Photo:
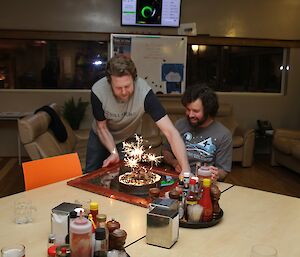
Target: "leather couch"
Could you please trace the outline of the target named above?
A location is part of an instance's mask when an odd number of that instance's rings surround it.
[[[255,137],[255,129],[249,129],[245,130],[241,128],[237,122],[234,117],[232,105],[227,103],[220,103],[219,111],[215,119],[219,121],[231,131],[233,138],[233,162],[240,162],[243,167],[251,167],[253,162],[254,147]],[[148,115],[144,115],[143,119],[142,128],[142,135],[144,139],[145,145],[152,145],[152,152],[155,152],[157,154],[161,154],[161,150],[162,144],[165,139],[155,124],[149,117]],[[185,109],[180,102],[176,101],[168,101],[163,103],[165,109],[173,123],[178,119],[185,115]]]
[[[30,158],[33,160],[59,155],[75,152],[77,152],[79,156],[83,170],[85,166],[86,147],[88,138],[89,130],[83,130],[73,131],[72,129],[65,119],[60,115],[60,117],[67,131],[68,136],[66,141],[62,143],[57,140],[54,135],[52,131],[48,128],[51,120],[49,115],[45,111],[41,111],[34,114],[30,115],[18,120],[18,126],[20,139],[24,146]],[[59,109],[56,103],[50,105],[59,115]]]
[[[272,150],[271,161],[271,165],[275,166],[276,165],[281,165],[286,167],[300,174],[300,130],[280,129],[275,129],[273,136]]]

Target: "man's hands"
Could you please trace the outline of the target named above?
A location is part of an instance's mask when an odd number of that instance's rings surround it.
[[[110,165],[111,164],[118,163],[120,160],[119,155],[117,151],[113,151],[108,158],[104,160],[102,167],[106,167]]]
[[[171,165],[174,167],[176,173],[181,173],[182,171],[182,169],[179,163],[175,158]]]
[[[209,166],[209,169],[211,173],[211,178],[212,182],[216,182],[219,178],[219,169],[217,167],[213,166]]]

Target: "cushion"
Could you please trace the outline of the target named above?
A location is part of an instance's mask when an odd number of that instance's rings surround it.
[[[283,137],[275,137],[273,141],[273,146],[279,151],[286,154],[291,154],[294,147],[299,144],[299,140],[290,139]]]
[[[295,144],[291,151],[293,157],[294,157],[300,160],[300,142],[297,144]]]
[[[18,119],[18,123],[20,138],[23,144],[26,144],[31,142],[36,138],[47,131],[50,121],[50,117],[47,113],[43,112],[39,112],[39,113],[33,115],[27,116],[19,120]]]
[[[233,136],[232,141],[233,147],[235,148],[243,146],[244,142],[244,140],[242,136]]]

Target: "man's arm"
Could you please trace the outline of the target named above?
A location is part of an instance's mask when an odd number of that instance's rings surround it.
[[[157,124],[157,125],[166,137],[177,160],[183,172],[184,171],[189,171],[190,173],[190,168],[187,157],[186,149],[183,141],[179,133],[167,115],[166,115],[155,123]]]
[[[106,120],[102,120],[104,121],[96,121],[97,123],[97,133],[99,138],[102,143],[108,150],[111,154],[110,155],[107,159],[104,160],[102,167],[106,167],[110,164],[112,163],[116,163],[120,160],[118,152],[115,145],[114,140],[109,130],[108,129],[106,122]]]

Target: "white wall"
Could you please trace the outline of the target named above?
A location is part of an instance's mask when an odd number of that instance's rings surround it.
[[[182,0],[182,23],[197,22],[197,30],[199,34],[209,34],[213,36],[225,36],[259,38],[288,39],[295,40],[300,38],[300,1],[296,0],[262,0],[242,1],[228,0],[224,1],[210,0]],[[29,0],[25,1],[11,0],[1,0],[0,29],[19,29],[65,31],[112,32],[167,34],[177,34],[177,29],[148,29],[133,27],[120,27],[120,2],[115,0],[111,1],[103,0],[54,0],[50,1],[42,0]],[[290,62],[291,69],[289,72],[287,93],[285,96],[279,95],[253,94],[230,94],[220,93],[219,97],[221,102],[229,102],[233,104],[236,116],[240,124],[245,127],[256,127],[256,119],[269,119],[275,127],[300,128],[300,110],[299,106],[300,88],[300,49],[291,49]],[[61,104],[72,96],[76,98],[81,97],[85,100],[89,100],[89,91],[0,91],[0,111],[32,111],[45,104],[55,102]],[[0,122],[0,156],[11,156],[17,154],[16,135],[16,126],[11,123]],[[91,112],[89,108],[82,127],[90,127]]]
[[[290,39],[300,39],[300,0],[256,0],[246,1],[228,0],[224,1],[214,0],[182,0],[182,23],[197,22],[198,34],[209,34],[212,36],[227,36],[261,38]],[[114,0],[110,1],[106,0],[54,0],[50,1],[44,0],[28,0],[24,1],[16,0],[1,0],[0,29],[18,29],[41,30],[66,31],[104,32],[147,33],[159,33],[172,34],[176,33],[177,29],[149,29],[133,27],[120,27],[120,0]]]

